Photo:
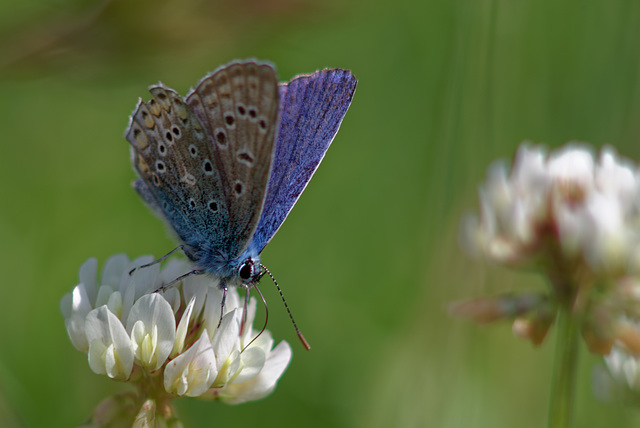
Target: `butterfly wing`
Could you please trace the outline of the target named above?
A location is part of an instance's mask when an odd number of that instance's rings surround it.
[[[199,250],[202,244],[208,237],[209,230],[228,230],[228,208],[220,185],[221,179],[217,170],[205,175],[202,165],[203,159],[210,158],[209,142],[201,123],[177,93],[171,89],[159,84],[149,88],[154,98],[147,102],[140,101],[130,119],[130,123],[125,135],[131,146],[132,165],[140,178],[134,183],[134,187],[156,214],[167,222],[176,233],[181,241],[189,247],[186,252],[191,256]],[[224,237],[219,235],[218,241],[222,241]],[[217,209],[211,211],[210,206]]]
[[[277,231],[293,207],[317,168],[336,134],[353,98],[357,81],[350,71],[341,69],[325,69],[309,75],[298,76],[287,83],[282,83],[279,88],[280,106],[280,124],[272,169],[263,210],[251,245],[260,253]]]
[[[275,72],[269,65],[252,62],[235,62],[224,66],[202,79],[196,88],[183,100],[172,90],[161,85],[149,88],[154,98],[146,103],[140,102],[132,117],[126,136],[132,147],[132,161],[140,179],[133,185],[148,205],[164,218],[188,247],[186,252],[202,269],[225,276],[229,261],[244,251],[257,225],[262,206],[271,164],[278,110],[277,83]]]
[[[229,63],[202,79],[186,98],[186,102],[203,125],[209,138],[215,167],[220,173],[222,189],[226,196],[230,221],[227,235],[231,244],[228,250],[228,260],[234,259],[244,251],[256,228],[263,205],[268,180],[271,169],[278,113],[278,85],[276,73],[271,65],[252,61]]]

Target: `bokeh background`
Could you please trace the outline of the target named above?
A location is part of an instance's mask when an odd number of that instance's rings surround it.
[[[538,349],[513,337],[508,322],[484,328],[447,316],[450,301],[512,290],[545,289],[541,277],[485,266],[468,258],[460,249],[456,238],[460,216],[477,206],[476,189],[493,159],[512,157],[519,142],[530,140],[556,147],[572,139],[614,145],[622,155],[640,161],[640,2],[616,0],[438,0],[434,1],[170,0],[68,0],[46,1],[0,0],[0,306],[0,425],[7,427],[70,427],[84,420],[101,400],[129,386],[91,373],[84,355],[75,350],[66,336],[58,300],[77,283],[77,270],[84,260],[94,255],[102,262],[115,253],[162,255],[174,247],[162,224],[144,206],[129,185],[134,177],[123,132],[138,97],[149,97],[145,87],[160,80],[183,94],[207,72],[234,58],[256,57],[277,63],[281,80],[328,66],[350,68],[360,80],[353,104],[325,160],[289,218],[262,256],[281,284],[299,324],[314,349],[306,353],[299,344],[275,290],[266,281],[262,288],[270,304],[269,328],[277,340],[288,340],[294,348],[293,361],[273,395],[259,402],[233,406],[190,399],[176,400],[185,426],[430,427],[540,427],[546,424],[554,334]],[[598,402],[592,394],[591,373],[600,360],[581,349],[574,426],[639,426],[640,416],[635,408]]]

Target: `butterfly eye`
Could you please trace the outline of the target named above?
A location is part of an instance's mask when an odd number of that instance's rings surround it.
[[[239,275],[241,279],[246,281],[247,280],[251,279],[253,275],[253,263],[251,259],[249,259],[243,263],[239,269]]]

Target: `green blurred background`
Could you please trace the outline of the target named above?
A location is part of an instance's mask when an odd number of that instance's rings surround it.
[[[176,400],[185,426],[432,427],[540,427],[546,424],[554,334],[538,349],[513,337],[508,322],[484,328],[448,317],[445,307],[453,300],[521,289],[545,289],[540,277],[486,266],[467,258],[456,243],[460,215],[477,207],[476,189],[493,159],[511,157],[520,141],[528,139],[555,147],[574,139],[613,145],[625,156],[640,160],[640,1],[405,0],[305,1],[297,0],[180,1],[0,0],[0,268],[3,294],[0,315],[0,425],[7,427],[75,426],[104,398],[129,387],[92,373],[84,356],[67,339],[58,300],[76,284],[79,265],[93,255],[102,263],[114,253],[162,255],[175,245],[129,185],[134,177],[123,132],[138,97],[149,97],[145,87],[160,80],[183,94],[207,72],[234,58],[256,57],[277,63],[281,80],[328,66],[350,68],[360,80],[353,104],[330,151],[290,217],[263,254],[263,261],[276,276],[313,350],[306,353],[299,344],[275,291],[266,281],[262,288],[270,304],[269,328],[277,340],[289,340],[295,355],[274,394],[260,402],[234,406],[188,399]],[[638,426],[640,417],[634,408],[597,402],[591,391],[591,371],[600,361],[581,349],[575,427]]]

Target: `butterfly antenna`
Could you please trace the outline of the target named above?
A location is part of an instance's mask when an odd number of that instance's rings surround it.
[[[260,266],[269,276],[271,278],[277,289],[283,302],[288,314],[295,329],[297,335],[302,344],[306,350],[310,350],[310,346],[304,337],[302,333],[298,327],[295,321],[291,311],[277,282],[271,273],[264,265],[260,264]],[[266,309],[266,302],[265,307]]]

